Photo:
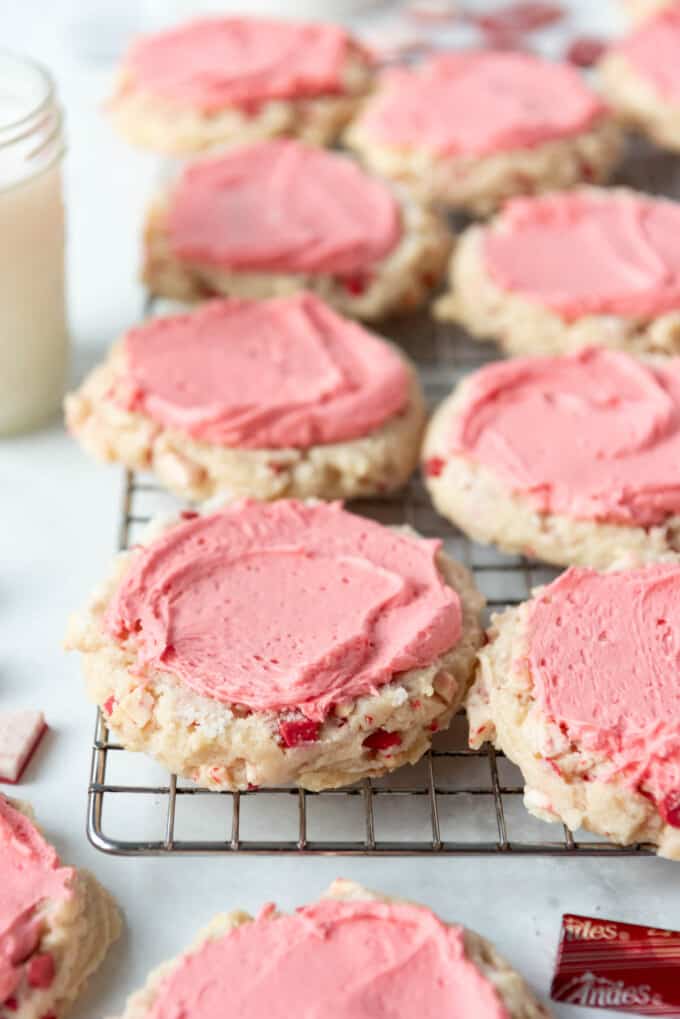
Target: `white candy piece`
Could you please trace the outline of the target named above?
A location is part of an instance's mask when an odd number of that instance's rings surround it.
[[[0,781],[12,783],[17,782],[47,727],[43,713],[39,711],[27,710],[14,712],[6,711],[0,712]]]

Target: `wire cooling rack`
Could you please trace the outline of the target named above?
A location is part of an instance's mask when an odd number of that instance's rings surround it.
[[[110,739],[103,716],[98,712],[93,744],[87,822],[87,835],[95,847],[107,853],[127,855],[198,854],[457,855],[470,854],[637,855],[650,851],[642,845],[622,849],[597,838],[533,819],[522,806],[522,779],[516,767],[489,746],[477,751],[468,749],[465,716],[458,714],[448,732],[436,735],[432,750],[415,766],[405,766],[386,778],[365,781],[347,789],[310,793],[293,788],[261,789],[240,793],[208,791],[167,772],[145,755],[128,752]],[[510,557],[475,544],[436,514],[419,479],[415,479],[397,498],[356,503],[353,509],[386,524],[409,523],[423,535],[442,538],[445,549],[472,570],[492,613],[527,598],[533,586],[551,580],[557,572],[520,557]],[[421,316],[385,328],[417,363],[426,394],[432,404],[442,399],[461,376],[495,355],[492,349],[471,341],[458,331]],[[121,550],[134,543],[152,516],[181,508],[179,503],[160,489],[149,475],[124,475],[119,542]]]

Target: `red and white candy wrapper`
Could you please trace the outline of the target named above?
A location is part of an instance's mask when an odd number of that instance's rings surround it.
[[[680,932],[635,925],[569,914],[563,916],[557,961],[551,991],[552,1000],[574,1005],[680,1019]]]

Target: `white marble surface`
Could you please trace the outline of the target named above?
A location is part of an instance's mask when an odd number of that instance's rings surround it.
[[[0,704],[10,706],[39,706],[45,709],[52,730],[16,793],[30,800],[67,861],[93,869],[118,898],[127,919],[125,934],[75,1010],[74,1019],[94,1019],[119,1012],[125,995],[142,982],[148,969],[183,946],[215,911],[238,904],[253,909],[270,899],[288,908],[317,895],[339,873],[390,893],[416,898],[489,936],[526,975],[539,994],[547,996],[561,913],[566,910],[676,927],[680,924],[679,868],[653,858],[590,860],[526,858],[396,859],[273,859],[269,858],[117,859],[95,853],[84,836],[85,800],[93,712],[82,695],[77,662],[65,656],[59,646],[68,612],[80,603],[107,563],[115,541],[120,480],[118,471],[94,467],[56,425],[42,434],[0,443]],[[143,16],[158,19],[158,4],[28,1],[2,6],[2,44],[42,59],[55,71],[67,110],[70,147],[67,166],[71,306],[77,378],[101,355],[109,341],[138,315],[141,295],[135,282],[140,215],[154,170],[153,159],[132,152],[112,137],[98,110],[109,80],[108,62],[129,29]],[[572,27],[596,31],[609,25],[612,14],[604,0],[572,2]],[[562,39],[554,31],[545,35],[545,48],[559,51]],[[564,1017],[604,1014],[564,1007],[555,1012]]]

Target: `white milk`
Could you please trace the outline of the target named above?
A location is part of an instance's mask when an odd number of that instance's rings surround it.
[[[66,377],[68,349],[64,288],[64,218],[61,185],[61,161],[63,150],[60,115],[49,76],[40,68],[9,54],[0,53],[0,436],[31,429],[49,420],[60,408]]]

